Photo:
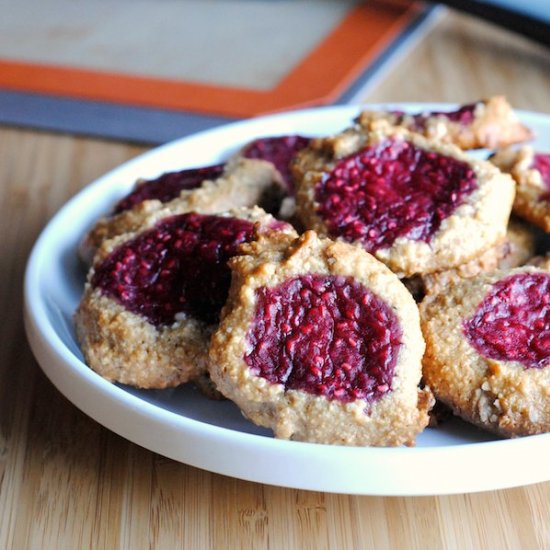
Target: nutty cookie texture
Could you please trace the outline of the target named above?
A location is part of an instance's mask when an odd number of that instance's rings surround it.
[[[237,157],[225,164],[166,173],[153,180],[140,180],[131,193],[121,199],[115,206],[112,215],[101,218],[84,238],[79,247],[79,254],[86,263],[90,263],[96,251],[103,241],[125,233],[138,231],[146,219],[160,212],[163,217],[168,210],[175,215],[190,211],[212,214],[242,207],[251,207],[257,205],[268,210],[277,210],[284,193],[284,186],[280,175],[271,162]]]
[[[531,146],[525,146],[517,150],[508,148],[498,152],[489,159],[503,171],[511,174],[517,184],[516,195],[513,206],[514,213],[546,231],[550,233],[550,153],[535,152]]]
[[[88,275],[84,293],[75,315],[76,332],[87,364],[106,379],[143,388],[168,388],[193,380],[201,382],[206,369],[209,338],[216,325],[229,288],[230,276],[227,260],[238,252],[239,245],[250,241],[263,232],[281,231],[296,235],[291,227],[275,219],[257,207],[253,209],[237,209],[224,214],[210,215],[191,212],[175,215],[168,209],[160,219],[157,213],[146,220],[139,231],[105,241],[100,246]]]
[[[233,276],[228,301],[223,309],[221,323],[211,339],[209,372],[219,391],[238,405],[245,416],[255,423],[272,429],[277,438],[332,444],[389,446],[414,444],[415,436],[428,424],[428,410],[434,404],[430,389],[419,390],[424,344],[419,326],[418,310],[410,295],[393,273],[369,254],[355,246],[318,237],[314,232],[308,231],[297,239],[281,235],[270,236],[242,247],[243,255],[229,261]]]
[[[497,270],[510,269],[524,265],[535,253],[536,245],[536,235],[530,226],[514,219],[510,219],[508,226],[506,236],[502,242],[484,252],[479,256],[450,270],[436,272],[419,277],[420,281],[416,283],[421,287],[423,294],[435,294],[441,292],[450,282],[474,277],[486,273],[490,273]]]
[[[423,377],[438,399],[452,408],[455,413],[464,419],[485,429],[507,437],[542,433],[550,431],[550,271],[531,267],[506,270],[449,285],[442,293],[427,297],[420,306],[422,328],[426,343],[426,351],[423,362]]]
[[[484,148],[494,149],[526,141],[532,138],[532,131],[521,123],[508,102],[503,96],[495,96],[488,99],[465,105],[453,111],[427,112],[411,114],[400,111],[374,111],[366,110],[361,113],[357,120],[359,125],[369,128],[374,123],[384,120],[395,126],[401,126],[430,139],[434,139],[446,143],[452,143],[463,149],[471,149]]]
[[[313,140],[310,146],[297,155],[293,169],[298,186],[297,199],[297,214],[304,226],[326,236],[360,245],[402,277],[445,270],[464,263],[495,245],[504,238],[515,190],[512,179],[487,161],[473,159],[452,145],[445,145],[380,121],[368,131],[356,126],[332,137]]]

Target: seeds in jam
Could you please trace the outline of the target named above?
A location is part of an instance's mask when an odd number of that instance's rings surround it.
[[[527,368],[542,368],[550,364],[550,274],[542,273],[522,273],[507,277],[494,284],[492,289],[478,306],[474,315],[463,323],[463,331],[471,345],[484,357],[504,361],[517,361]]]
[[[162,220],[151,229],[116,248],[96,269],[91,284],[101,289],[104,294],[114,299],[130,311],[144,317],[155,326],[173,324],[178,313],[184,313],[204,322],[213,323],[218,322],[221,309],[226,300],[230,283],[230,271],[227,265],[228,259],[236,254],[239,245],[253,238],[254,224],[242,219],[187,213]]]
[[[253,373],[266,379],[272,383],[283,384],[286,390],[297,390],[345,402],[362,399],[372,403],[391,390],[395,366],[401,345],[402,333],[399,321],[391,307],[369,290],[351,278],[308,274],[290,279],[273,288],[263,287],[257,290],[257,305],[253,323],[247,334],[248,350],[243,358]]]
[[[190,169],[174,172],[168,172],[153,180],[149,180],[136,187],[136,189],[122,199],[115,205],[114,214],[125,211],[146,200],[156,199],[163,203],[167,202],[179,196],[180,192],[186,190],[191,190],[200,187],[203,181],[217,179],[223,173],[224,165],[220,164],[205,167]]]
[[[309,144],[311,139],[297,135],[283,136],[257,139],[246,146],[241,155],[246,158],[264,160],[272,163],[281,175],[290,195],[294,195],[294,184],[290,169],[290,164],[295,155]]]
[[[337,162],[335,166],[315,187],[315,199],[317,203],[317,213],[327,224],[329,234],[334,237],[340,237],[349,242],[360,242],[365,249],[370,252],[389,247],[399,237],[428,242],[440,226],[442,221],[452,214],[477,187],[477,180],[474,172],[468,164],[453,158],[422,149],[403,139],[388,139],[380,143],[367,147]]]

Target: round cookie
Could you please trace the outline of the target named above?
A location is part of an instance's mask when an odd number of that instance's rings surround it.
[[[400,111],[374,111],[366,110],[361,113],[357,119],[358,124],[367,128],[378,121],[384,120],[395,126],[401,126],[409,130],[423,135],[428,138],[447,143],[452,143],[463,149],[471,149],[484,148],[494,149],[526,141],[532,137],[532,133],[526,126],[521,123],[505,98],[501,96],[496,96],[491,98],[462,106],[453,111],[433,112],[423,112],[415,114],[411,114]]]
[[[452,408],[455,414],[483,428],[507,437],[542,433],[550,430],[550,271],[531,267],[524,267],[507,271],[503,271],[451,284],[440,294],[428,296],[420,306],[422,328],[426,343],[426,351],[423,362],[423,377],[438,399]]]
[[[517,184],[516,195],[513,206],[513,213],[541,228],[546,232],[550,232],[550,153],[535,152],[531,146],[524,146],[518,150],[506,149],[498,152],[489,159],[503,171],[511,174]]]
[[[222,321],[211,339],[209,372],[219,391],[238,405],[245,416],[255,423],[272,429],[277,438],[332,444],[385,446],[414,444],[415,437],[428,423],[428,411],[433,403],[430,391],[418,389],[424,345],[419,326],[418,311],[411,297],[395,275],[373,257],[358,247],[317,237],[314,232],[308,231],[296,240],[286,236],[267,237],[242,248],[245,254],[230,261],[233,277],[228,301],[222,312]]]
[[[190,211],[195,211],[209,214],[226,211],[233,208],[259,206],[272,211],[277,210],[284,192],[281,177],[270,162],[240,158],[236,158],[224,165],[217,165],[167,173],[154,180],[139,181],[131,193],[124,197],[115,205],[113,214],[100,219],[82,241],[79,248],[79,254],[86,263],[90,263],[96,251],[103,241],[125,233],[137,231],[148,217],[161,210],[170,210],[174,215]]]
[[[106,379],[143,388],[166,388],[199,378],[206,372],[207,350],[210,336],[216,325],[229,288],[230,276],[227,260],[239,252],[239,246],[254,239],[257,233],[281,231],[296,235],[289,225],[274,219],[259,208],[249,209],[241,208],[219,215],[208,215],[190,212],[173,215],[170,209],[159,211],[145,221],[141,230],[102,242],[88,275],[84,293],[75,315],[76,332],[87,364]]]
[[[298,154],[293,169],[298,184],[297,214],[304,226],[321,234],[360,245],[402,276],[442,271],[464,263],[495,245],[504,238],[514,194],[514,184],[511,178],[486,161],[472,159],[453,145],[444,145],[381,122],[367,132],[356,126],[333,137],[313,140],[311,146]]]

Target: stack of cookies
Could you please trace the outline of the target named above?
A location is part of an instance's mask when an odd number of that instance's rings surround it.
[[[533,137],[503,97],[496,97],[451,111],[410,114],[397,111],[364,111],[339,134],[319,137],[281,136],[257,139],[223,164],[164,174],[155,180],[143,181],[83,238],[80,254],[90,267],[83,297],[75,315],[77,334],[88,366],[109,380],[142,388],[167,388],[193,381],[207,396],[231,398],[250,421],[272,429],[275,437],[328,444],[388,446],[413,445],[416,437],[430,422],[436,400],[467,421],[507,437],[550,431],[550,259],[534,256],[540,233],[550,231],[550,156],[519,145]],[[468,149],[487,149],[494,153],[487,161],[471,155]]]

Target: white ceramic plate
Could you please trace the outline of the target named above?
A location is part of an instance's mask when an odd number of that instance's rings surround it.
[[[25,315],[27,334],[34,353],[45,373],[63,394],[84,412],[106,427],[136,443],[170,458],[204,469],[239,478],[281,486],[339,493],[380,495],[418,495],[460,493],[518,486],[550,479],[550,434],[507,440],[500,440],[458,420],[450,421],[437,430],[429,429],[419,436],[416,448],[355,448],[276,440],[269,431],[255,426],[245,420],[231,402],[211,402],[190,387],[167,390],[141,391],[107,382],[87,367],[75,339],[72,316],[81,295],[85,274],[76,257],[78,240],[100,215],[108,211],[114,202],[128,191],[138,177],[154,177],[165,171],[210,164],[223,160],[242,145],[255,137],[295,133],[313,136],[332,133],[346,127],[358,111],[358,107],[335,107],[301,111],[249,120],[205,132],[167,144],[125,164],[92,183],[66,204],[48,224],[35,245],[28,263],[25,282]],[[537,148],[550,150],[550,116],[522,113],[525,122],[537,131]],[[447,105],[406,105],[409,110],[452,108]]]

